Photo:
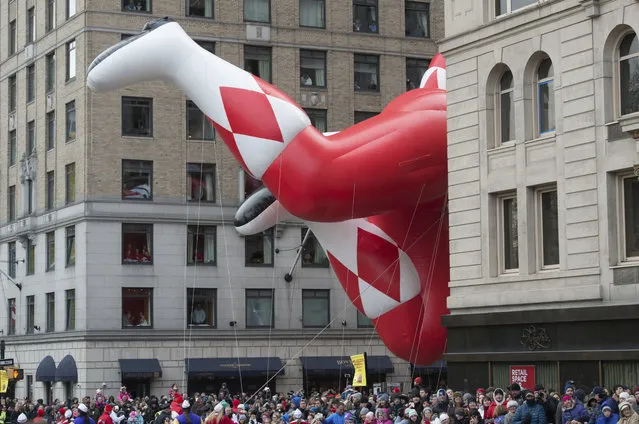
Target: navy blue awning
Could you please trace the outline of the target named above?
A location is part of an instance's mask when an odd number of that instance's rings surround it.
[[[55,380],[61,382],[78,382],[77,367],[74,358],[70,355],[66,355],[60,362],[57,367],[55,376]]]
[[[329,375],[349,373],[353,374],[354,370],[350,357],[346,356],[325,356],[323,357],[300,357],[305,375]],[[389,356],[367,356],[367,373],[372,375],[377,374],[388,374],[394,372],[392,361]]]
[[[56,367],[54,359],[48,355],[40,362],[36,371],[36,375],[35,377],[36,381],[45,382],[54,382],[56,378]]]
[[[121,374],[121,379],[144,379],[159,378],[162,376],[162,372],[159,360],[155,358],[149,359],[119,359]]]
[[[271,376],[277,373],[284,375],[283,363],[279,357],[254,357],[252,358],[243,357],[239,358],[189,358],[185,359],[186,369],[189,376],[233,377],[240,377]]]
[[[428,374],[439,373],[440,371],[445,372],[447,371],[447,362],[444,360],[439,360],[428,366],[413,365],[413,375]]]

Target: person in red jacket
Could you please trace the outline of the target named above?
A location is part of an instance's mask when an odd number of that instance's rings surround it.
[[[494,391],[494,399],[484,416],[484,420],[490,419],[491,421],[494,417],[494,412],[497,406],[501,405],[505,405],[506,400],[504,391],[500,387]]]
[[[104,409],[103,413],[102,414],[98,419],[98,423],[96,424],[113,424],[113,421],[110,415],[112,411],[112,406],[109,404],[107,404]]]

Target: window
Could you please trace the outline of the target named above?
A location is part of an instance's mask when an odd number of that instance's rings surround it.
[[[428,69],[431,60],[426,59],[410,58],[406,58],[406,90],[409,91],[420,87],[422,78]]]
[[[16,130],[14,130],[9,132],[8,139],[8,150],[9,148],[8,156],[9,166],[13,166],[16,164],[17,156],[16,134]]]
[[[35,272],[35,259],[36,261],[35,252],[35,246],[34,242],[30,239],[28,239],[26,249],[26,275],[33,275]]]
[[[46,189],[46,200],[45,198],[46,206],[46,210],[52,210],[55,206],[55,176],[54,171],[49,171],[46,175],[47,182]]]
[[[325,28],[325,0],[300,0],[300,26],[304,27]]]
[[[372,91],[379,92],[379,56],[367,55],[361,55],[357,54],[354,55],[355,63],[354,86],[356,91]]]
[[[216,197],[215,186],[216,182],[215,175],[215,165],[211,164],[187,163],[187,200],[192,201],[215,202]]]
[[[518,232],[517,209],[517,199],[515,193],[505,196],[501,196],[497,198],[498,204],[498,215],[499,255],[500,273],[518,271]]]
[[[27,67],[27,103],[34,101],[35,97],[35,65],[31,65]]]
[[[273,230],[272,228],[261,233],[245,237],[245,260],[246,266],[266,266],[273,267],[273,245],[274,241]]]
[[[27,153],[31,154],[35,152],[36,145],[35,142],[35,121],[29,121],[27,124]]]
[[[495,0],[495,4],[496,8],[495,15],[500,16],[517,10],[522,8],[533,4],[537,4],[538,0]]]
[[[558,219],[557,190],[555,189],[537,190],[538,231],[537,231],[539,244],[538,245],[540,264],[540,268],[553,268],[559,266],[559,242]]]
[[[66,13],[66,18],[68,19],[75,15],[76,13],[76,0],[66,0],[67,4]]]
[[[16,254],[16,242],[9,242],[8,245],[8,273],[10,277],[15,278],[16,276],[17,255]]]
[[[190,100],[186,102],[187,118],[187,139],[200,140],[214,140],[215,136],[213,125],[195,103]]]
[[[65,204],[69,204],[75,202],[76,197],[75,190],[76,192],[75,181],[75,163],[65,165]]]
[[[65,331],[75,330],[75,315],[76,311],[75,298],[75,289],[70,289],[65,291],[65,305],[66,309],[65,318],[66,316],[65,325]]]
[[[380,113],[374,112],[367,112],[355,111],[354,116],[354,123],[356,124],[362,122],[366,120],[374,117],[378,115]]]
[[[210,18],[214,18],[213,6],[214,8],[214,0],[186,0],[186,16],[197,17]]]
[[[271,47],[266,47],[248,46],[244,46],[244,69],[256,76],[270,83],[271,81]]]
[[[191,288],[187,288],[187,307],[188,315],[187,319],[188,326],[197,327],[205,327],[216,328],[216,315],[217,293],[215,289]]]
[[[54,111],[47,113],[46,118],[47,127],[46,130],[46,136],[47,150],[52,150],[55,146],[55,112]]]
[[[360,328],[374,328],[374,323],[373,325],[372,320],[363,314],[358,310],[357,313],[357,327]]]
[[[153,161],[129,160],[122,160],[122,199],[131,200],[152,200],[153,168]]]
[[[244,21],[249,22],[270,23],[270,0],[244,0]]]
[[[35,41],[35,9],[36,8],[32,7],[27,10],[27,38],[26,42],[27,44],[32,43]]]
[[[619,53],[619,82],[620,104],[620,114],[623,115],[639,112],[639,39],[634,32],[625,36],[620,44]]]
[[[26,334],[33,334],[34,330],[35,320],[35,297],[32,295],[26,297],[26,307],[27,311],[26,318]]]
[[[9,47],[8,45],[9,51],[9,56],[10,56],[16,53],[17,49],[17,42],[16,25],[16,21],[14,18],[9,24],[9,43],[8,41]]]
[[[67,81],[75,78],[76,74],[76,41],[74,40],[66,44],[66,57],[67,61],[66,66],[66,77]]]
[[[152,137],[152,110],[153,100],[150,98],[126,97],[122,97],[122,136]]]
[[[52,92],[55,88],[56,70],[56,56],[54,51],[46,56],[46,92],[48,93]]]
[[[76,137],[76,116],[75,101],[72,101],[66,104],[66,141],[68,142],[74,140]]]
[[[537,73],[537,102],[538,124],[539,136],[551,132],[555,130],[555,110],[554,101],[553,66],[550,59],[546,58],[539,65]]]
[[[312,125],[316,128],[322,133],[327,132],[327,111],[322,109],[304,109],[308,116],[310,120]]]
[[[151,6],[152,0],[122,0],[122,11],[139,12],[144,12],[149,13],[152,11]]]
[[[303,267],[314,267],[329,268],[329,261],[322,246],[320,244],[313,233],[311,232],[303,245],[302,264]],[[308,231],[308,228],[301,228],[301,241],[304,242],[304,239]]]
[[[408,37],[419,37],[430,38],[430,26],[429,22],[430,18],[430,3],[410,1],[405,1],[405,35]]]
[[[326,51],[308,50],[300,50],[300,72],[301,86],[306,87],[326,88]]]
[[[189,225],[187,235],[187,263],[190,265],[199,264],[216,265],[216,226],[209,226]]]
[[[122,302],[123,328],[140,327],[152,327],[153,303],[153,288],[122,288]]]
[[[16,218],[16,187],[17,186],[13,185],[9,187],[8,192],[8,219],[10,222],[15,220]]]
[[[9,298],[8,301],[8,335],[16,335],[16,321],[17,317],[16,304],[16,298]]]
[[[630,259],[635,260],[639,257],[639,181],[634,175],[621,178],[622,186],[620,196],[621,201],[620,232],[622,236],[622,245],[623,251],[622,260],[626,260]]]
[[[378,33],[378,0],[353,0],[353,28],[354,32]]]
[[[33,375],[27,375],[26,378],[26,390],[27,398],[29,399],[33,399]]]
[[[55,332],[55,292],[51,292],[46,294],[46,332]]]
[[[66,251],[66,267],[69,267],[75,265],[75,226],[65,227]]]
[[[274,328],[274,290],[270,289],[246,289],[246,328],[258,328],[263,327],[270,328]]]
[[[56,0],[47,0],[46,23],[46,31],[48,32],[56,28]]]
[[[50,271],[55,269],[55,232],[50,232],[46,234],[46,271]]]
[[[215,54],[215,42],[205,41],[197,41],[196,39],[196,43],[201,47],[207,51],[211,53]]]
[[[9,90],[8,108],[10,113],[15,111],[17,102],[17,94],[16,77],[15,73],[8,78],[8,92]]]
[[[302,323],[304,328],[323,327],[329,325],[330,319],[330,290],[324,290],[302,289]]]
[[[514,89],[513,76],[511,71],[505,71],[500,79],[497,91],[495,95],[495,103],[497,107],[497,120],[495,128],[497,135],[498,145],[507,143],[515,140],[515,121],[514,98]]]
[[[152,264],[153,228],[153,224],[123,224],[122,229],[122,252],[124,264]]]
[[[27,214],[30,215],[33,213],[34,195],[34,184],[33,180],[28,178],[27,180],[26,178],[26,186],[27,208]]]

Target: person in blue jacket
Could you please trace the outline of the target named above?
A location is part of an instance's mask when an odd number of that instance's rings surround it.
[[[183,413],[176,418],[179,424],[201,424],[201,418],[197,415],[191,412],[191,406],[189,400],[185,399],[182,404]]]
[[[535,396],[533,392],[527,392],[525,396],[525,401],[517,410],[512,420],[512,424],[548,424],[544,407],[536,401]]]
[[[345,418],[344,416],[345,406],[341,401],[337,407],[336,412],[328,416],[325,421],[325,424],[345,424]]]
[[[616,424],[619,420],[619,416],[617,413],[613,413],[611,406],[606,405],[601,408],[601,416],[597,419],[596,424]]]
[[[611,413],[618,415],[619,411],[617,402],[612,398],[608,396],[604,388],[598,386],[593,389],[592,396],[598,401],[589,420],[589,424],[596,424],[598,419],[602,416],[603,407],[607,406],[611,409]]]
[[[88,416],[88,408],[85,404],[81,403],[78,407],[78,417],[76,417],[73,421],[74,424],[95,424],[94,420]]]
[[[575,402],[575,400],[571,396],[567,395],[562,398],[562,423],[555,423],[558,424],[573,424],[588,423],[589,419],[589,415],[583,404]]]

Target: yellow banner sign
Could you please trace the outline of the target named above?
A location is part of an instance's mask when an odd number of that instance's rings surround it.
[[[5,393],[7,392],[9,380],[6,371],[2,370],[0,370],[0,393]]]
[[[354,374],[352,384],[352,386],[357,387],[362,387],[367,386],[366,365],[366,354],[351,355],[351,359],[354,369]]]

